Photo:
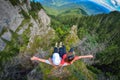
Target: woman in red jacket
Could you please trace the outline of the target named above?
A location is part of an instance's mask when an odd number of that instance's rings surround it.
[[[78,56],[75,55],[74,50],[73,48],[70,49],[68,53],[66,53],[66,48],[63,44],[62,46],[59,50],[60,57],[62,58],[61,62],[59,66],[65,66],[69,65],[78,60],[84,58],[93,58],[93,55],[90,55]],[[62,44],[62,43],[61,42],[61,44]]]
[[[73,64],[73,62],[74,62],[80,59],[87,58],[93,58],[93,56],[91,55],[78,56],[70,55],[70,56],[66,54],[64,54],[60,64],[59,66],[65,66]],[[69,53],[68,52],[68,54],[69,54]]]

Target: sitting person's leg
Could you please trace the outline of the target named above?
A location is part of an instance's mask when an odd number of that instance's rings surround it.
[[[56,42],[53,53],[58,53],[59,52],[58,47],[57,48],[58,43]],[[53,55],[52,53],[51,57],[51,59]]]
[[[54,49],[53,53],[58,53],[59,52],[57,47],[54,47]]]
[[[62,58],[65,53],[66,55],[66,47],[64,45],[60,44],[59,49],[59,54],[61,58]]]
[[[56,42],[53,53],[58,53],[58,46],[57,48],[58,43]]]

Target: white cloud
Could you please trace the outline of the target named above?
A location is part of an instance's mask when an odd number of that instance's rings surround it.
[[[116,9],[116,8],[111,6],[111,5],[106,2],[106,0],[91,0],[91,1],[96,3],[105,7],[111,11],[117,10]]]

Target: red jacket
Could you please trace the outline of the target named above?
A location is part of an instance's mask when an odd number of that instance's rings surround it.
[[[63,56],[60,64],[62,65],[67,64],[72,64],[70,63],[65,62],[65,58],[67,58],[67,54],[64,54]],[[78,56],[74,56],[76,57],[72,60],[77,60]]]

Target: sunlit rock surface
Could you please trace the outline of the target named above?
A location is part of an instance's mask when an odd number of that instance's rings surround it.
[[[3,27],[1,28],[6,27],[14,31],[16,30],[21,23],[23,19],[21,15],[19,14],[19,10],[20,8],[16,6],[15,7],[8,1],[0,0],[0,27]]]

